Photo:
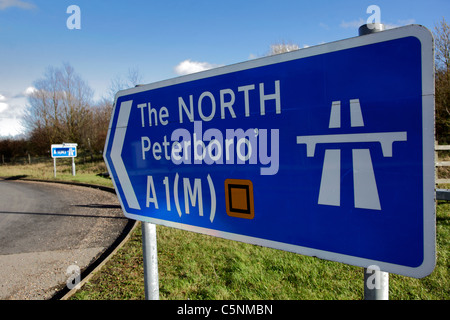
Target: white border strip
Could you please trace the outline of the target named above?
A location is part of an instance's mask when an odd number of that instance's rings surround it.
[[[120,91],[116,95],[113,116],[117,107],[116,101],[120,97],[130,95],[141,92],[192,81],[230,73],[313,56],[406,37],[415,37],[421,42],[422,50],[422,62],[423,142],[423,167],[424,237],[424,261],[421,266],[414,268],[330,252],[247,236],[168,221],[128,213],[124,210],[125,215],[129,218],[224,238],[293,252],[310,256],[314,256],[328,260],[341,262],[357,266],[366,267],[375,264],[379,266],[381,270],[418,278],[424,277],[431,273],[435,265],[435,233],[434,168],[434,48],[432,35],[426,28],[419,25],[412,25],[404,27],[392,29],[377,33],[352,38],[311,47],[292,52],[258,59],[175,78]],[[109,141],[109,129],[105,150],[106,152]],[[124,208],[119,191],[118,193],[120,202]],[[109,124],[111,128],[114,116]]]
[[[129,116],[131,111],[133,100],[129,100],[121,103],[116,127],[113,141],[111,151],[111,159],[126,199],[129,207],[133,209],[141,209],[137,199],[122,158],[122,151],[127,128]]]

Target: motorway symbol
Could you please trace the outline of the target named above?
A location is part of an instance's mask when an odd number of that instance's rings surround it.
[[[361,208],[377,210],[381,210],[381,208],[374,171],[370,154],[370,149],[352,149],[353,166],[354,194],[354,203],[356,208]],[[315,146],[319,143],[337,143],[364,142],[380,142],[384,157],[392,157],[392,153],[393,143],[397,141],[407,141],[407,132],[401,132],[356,133],[350,134],[332,134],[316,136],[297,136],[297,144],[306,144],[308,157],[313,157]],[[318,203],[325,205],[340,206],[340,173],[341,153],[339,149],[326,149],[322,174]],[[352,99],[350,102],[350,119],[351,127],[364,127],[364,123],[359,99]],[[329,128],[341,128],[341,101],[333,101],[332,104],[329,124]]]
[[[433,271],[435,260],[434,144],[434,112],[433,41],[430,32],[423,27],[412,25],[202,72],[117,92],[104,152],[104,157],[125,215],[129,218],[317,257],[363,267],[375,265],[382,271],[422,278]]]

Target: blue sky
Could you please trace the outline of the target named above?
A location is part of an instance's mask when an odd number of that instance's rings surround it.
[[[392,28],[413,23],[423,25],[432,31],[437,23],[450,12],[450,0],[398,0],[382,1],[348,0],[342,1],[320,0],[312,1],[290,0],[131,0],[127,1],[73,0],[0,0],[0,136],[14,135],[22,132],[20,120],[27,101],[25,92],[31,90],[34,81],[42,77],[48,66],[60,66],[67,61],[95,91],[95,100],[105,96],[113,78],[126,76],[129,68],[138,69],[144,84],[179,76],[176,68],[184,61],[185,73],[191,68],[233,64],[265,55],[273,44],[283,42],[296,43],[299,47],[310,46],[357,36],[359,27],[371,16],[365,10],[372,4],[378,5],[381,10],[381,21]],[[80,7],[81,29],[67,29],[66,22],[71,15],[66,12],[70,4]]]

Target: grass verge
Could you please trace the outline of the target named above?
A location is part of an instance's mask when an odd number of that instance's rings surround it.
[[[107,168],[103,161],[91,162],[76,162],[76,175],[72,176],[71,158],[66,159],[62,158],[57,160],[57,170],[56,177],[54,177],[53,161],[50,158],[49,161],[35,164],[11,165],[0,165],[0,177],[26,176],[26,178],[34,179],[70,181],[82,183],[87,183],[113,187],[111,179],[102,177],[96,175],[98,174],[107,172]]]
[[[214,299],[241,299],[330,300],[357,300],[363,298],[363,269],[343,264],[276,250],[161,226],[157,226],[160,299],[189,299],[193,300]],[[142,256],[141,229],[137,227],[128,243],[80,290],[71,298],[78,300],[144,299],[143,263]],[[450,300],[450,281],[448,271],[448,260],[450,244],[450,203],[439,202],[437,209],[437,265],[432,274],[422,279],[415,279],[390,273],[390,299],[395,300]]]
[[[357,300],[363,298],[363,269],[361,268],[263,247],[232,241],[157,225],[158,255],[160,298],[169,300],[176,299],[202,300],[207,299],[231,299],[242,300],[246,299],[327,300]],[[78,300],[107,300],[144,299],[144,289],[141,228],[137,227],[129,240],[71,299]],[[438,201],[437,206],[436,221],[437,240],[437,260],[436,267],[432,274],[422,279],[417,279],[391,274],[389,282],[390,299],[395,300],[446,300],[450,299],[449,255],[450,241],[450,202]],[[95,175],[107,171],[102,162],[91,164],[77,165],[77,176],[71,176],[70,161],[66,164],[58,164],[58,179],[112,186],[112,181]],[[0,176],[17,176],[24,175],[38,179],[53,179],[53,163],[44,164],[13,166],[0,166]]]

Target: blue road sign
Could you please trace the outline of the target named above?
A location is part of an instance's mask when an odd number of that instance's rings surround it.
[[[104,156],[125,214],[129,218],[294,252],[363,267],[376,265],[383,271],[423,278],[433,270],[435,262],[434,147],[434,93],[432,36],[427,29],[413,25],[264,58],[121,91],[117,94],[105,148]]]
[[[67,145],[65,144],[52,144],[51,147],[51,154],[52,158],[70,158],[77,157],[77,146],[74,144]]]

